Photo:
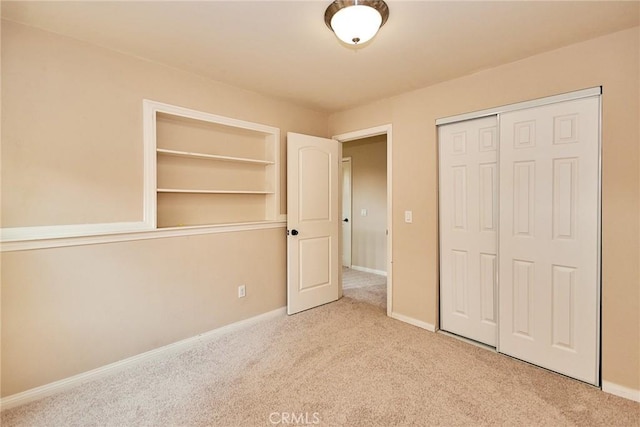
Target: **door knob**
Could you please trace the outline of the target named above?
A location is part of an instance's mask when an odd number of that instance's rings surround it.
[[[291,230],[291,235],[295,236],[299,234],[299,233],[296,229],[292,229],[294,230]]]
[[[343,222],[349,222],[349,220],[350,219],[347,218],[343,219]]]

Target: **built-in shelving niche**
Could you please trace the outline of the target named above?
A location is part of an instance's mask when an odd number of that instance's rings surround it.
[[[158,228],[262,222],[279,220],[279,129],[270,127],[162,104],[164,108],[156,108],[155,115],[156,184],[156,224]]]

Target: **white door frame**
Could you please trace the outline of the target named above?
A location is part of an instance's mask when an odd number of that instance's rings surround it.
[[[349,164],[348,171],[349,184],[348,199],[349,208],[347,218],[349,222],[348,228],[349,230],[348,236],[343,235],[341,240],[342,244],[342,253],[341,257],[342,265],[351,268],[352,264],[352,230],[353,224],[352,201],[352,157],[342,157],[342,167],[341,184],[340,188],[343,190],[342,195],[342,210],[341,214],[343,223],[341,229],[344,230],[345,226],[344,222],[345,210],[345,196],[346,190],[344,181],[345,179],[346,164]],[[348,241],[348,248],[345,246]]]
[[[386,134],[387,138],[387,232],[387,303],[387,315],[391,317],[393,309],[392,290],[392,265],[393,261],[392,242],[393,242],[392,235],[392,200],[392,124],[387,124],[380,126],[358,130],[333,136],[332,138],[342,143],[355,140]]]

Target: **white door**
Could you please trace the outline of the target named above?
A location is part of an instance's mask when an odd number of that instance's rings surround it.
[[[352,240],[352,171],[351,165],[352,167],[351,157],[342,158],[342,266],[351,268],[352,256],[351,250]]]
[[[440,164],[439,172],[440,188],[440,279],[441,329],[493,346],[496,346],[496,333],[497,223],[497,192],[498,178],[496,165],[498,145],[496,116],[455,123],[439,127],[439,142]]]
[[[339,206],[339,189],[340,147],[338,141],[293,133],[287,133],[287,220],[288,238],[287,251],[288,273],[287,293],[288,297],[288,314],[292,314],[330,302],[337,300],[339,296],[339,233],[341,221]]]
[[[599,96],[502,114],[500,118],[500,143],[499,316],[499,351],[526,361],[593,384],[598,384],[599,308]]]

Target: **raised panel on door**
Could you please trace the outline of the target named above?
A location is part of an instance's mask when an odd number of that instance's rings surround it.
[[[498,143],[497,120],[496,116],[439,126],[440,234],[440,328],[445,330],[492,346],[496,345],[496,310],[497,270],[496,257],[498,213],[498,197],[497,192],[498,178],[497,157]]]
[[[598,384],[599,334],[598,330],[599,304],[599,141],[599,96],[505,113],[500,116],[500,155],[499,304],[499,351],[535,364],[593,384]]]

